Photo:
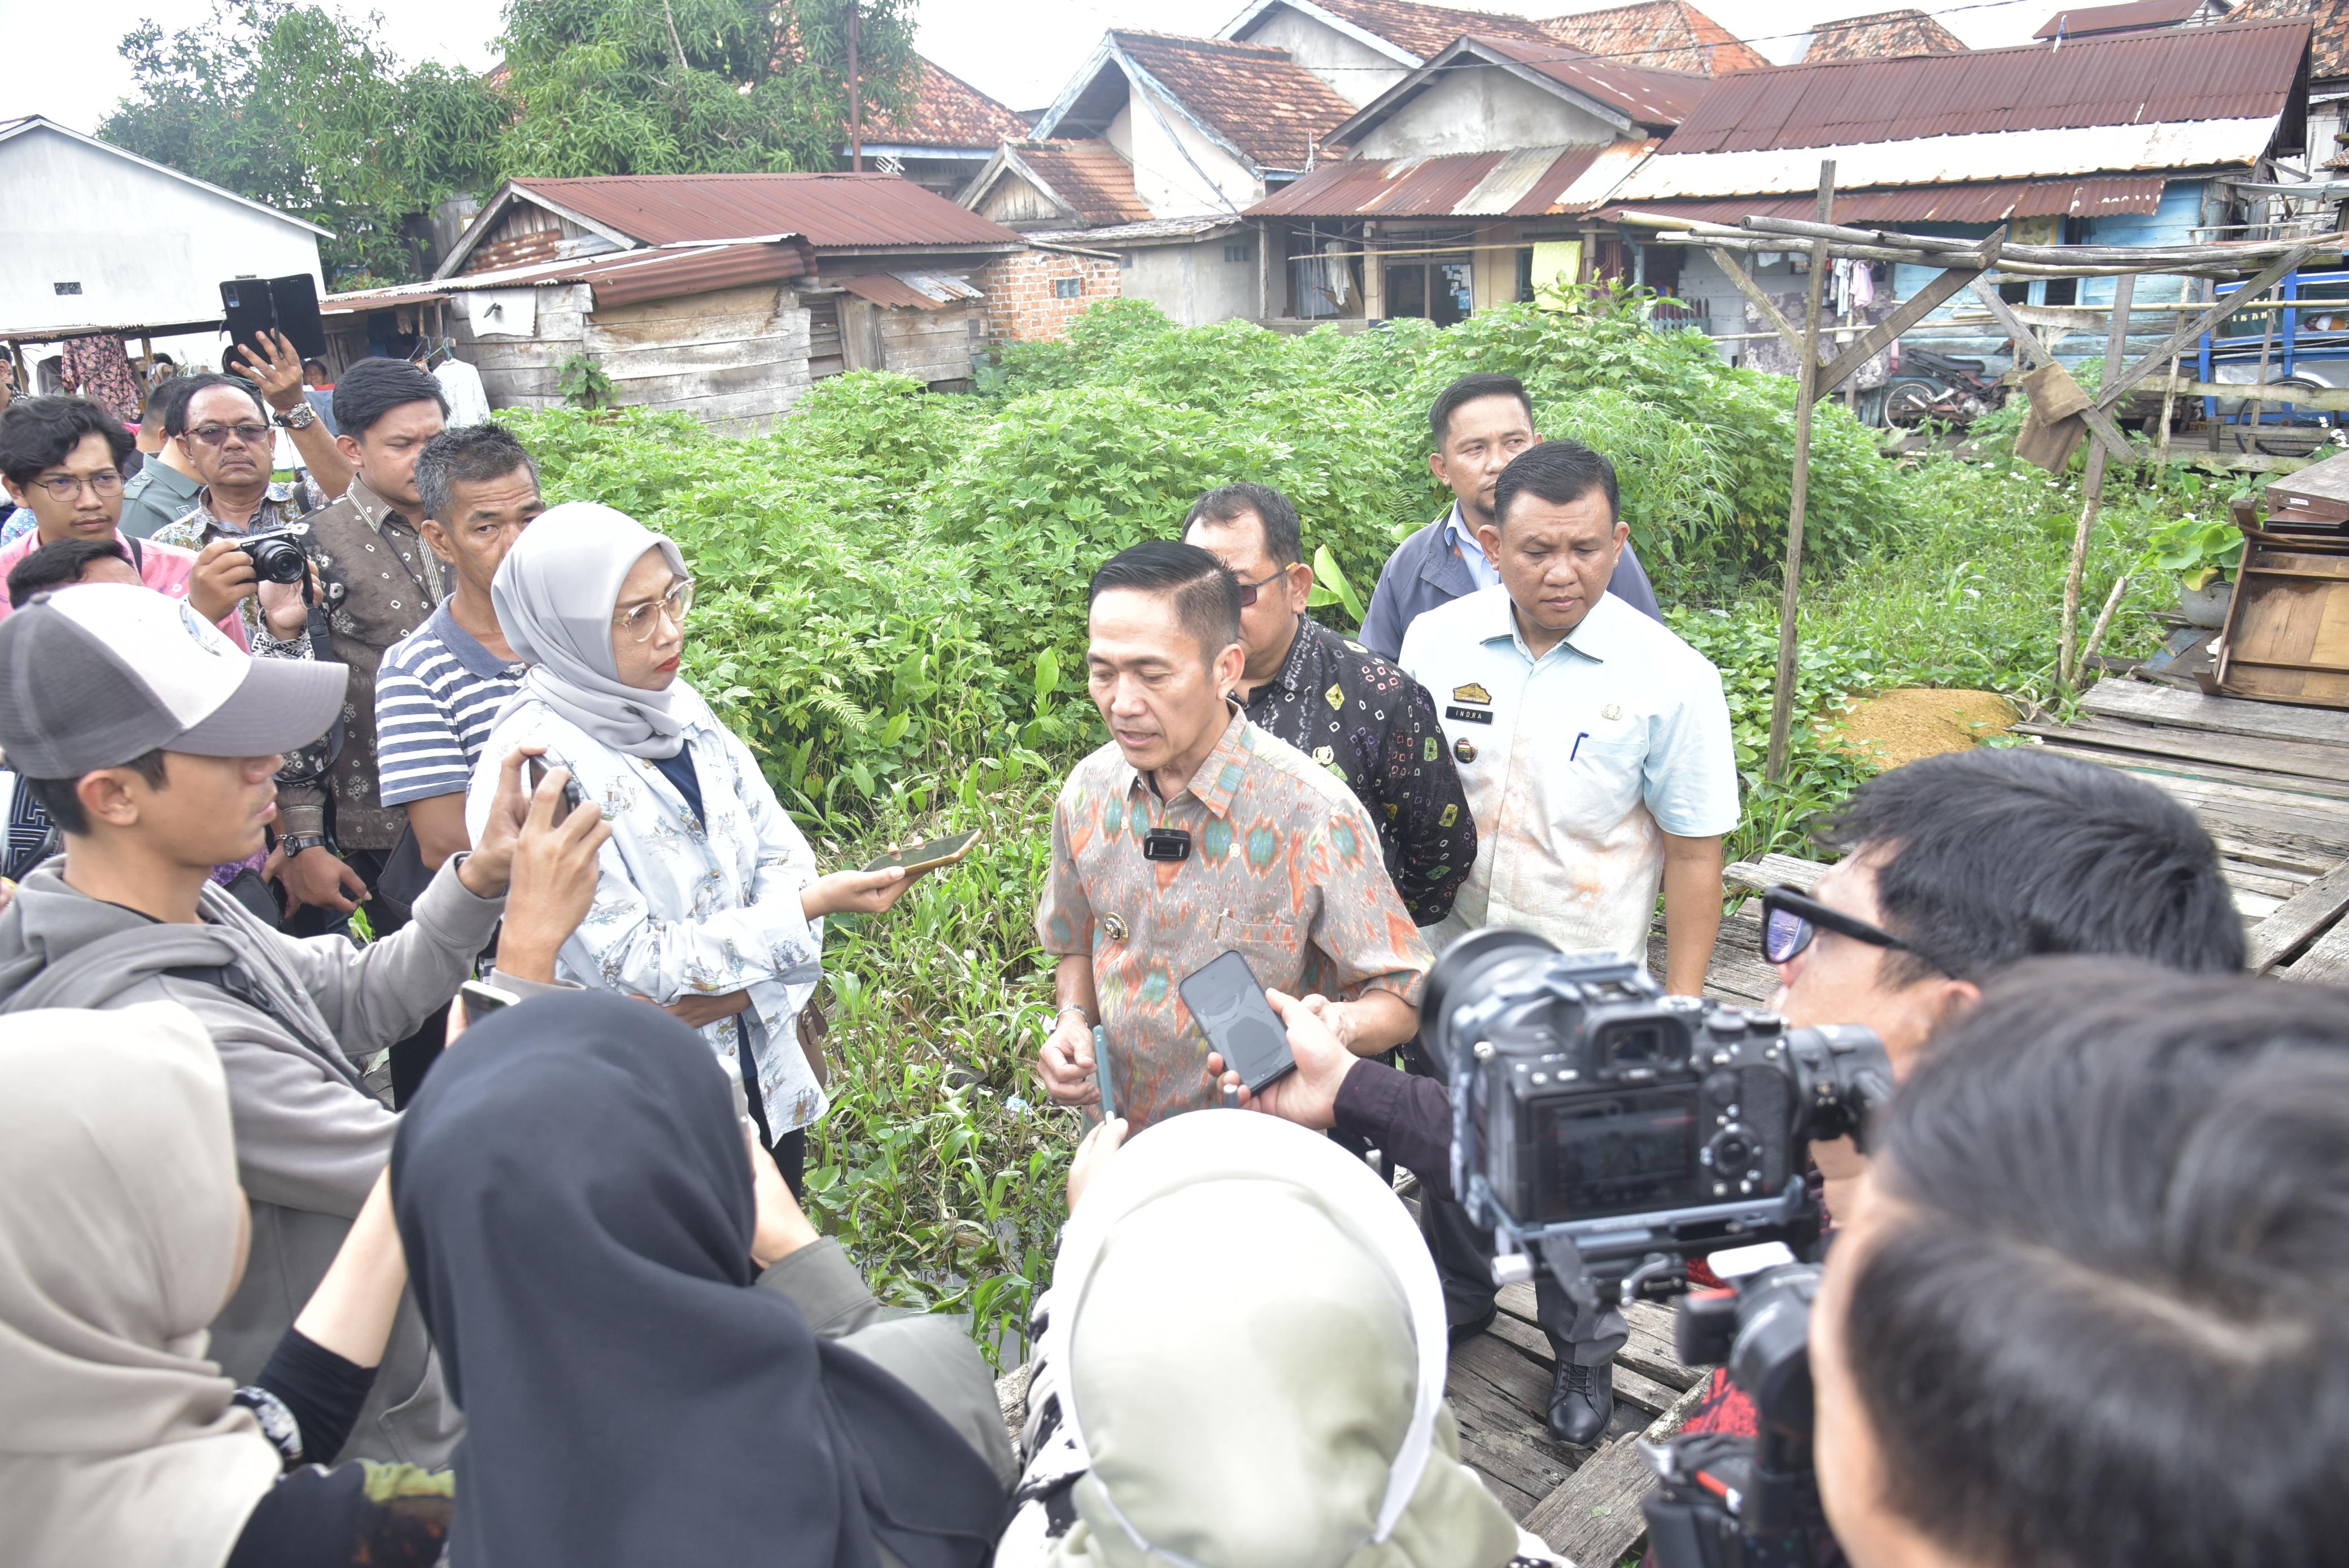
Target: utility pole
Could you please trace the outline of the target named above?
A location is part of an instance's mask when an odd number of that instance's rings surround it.
[[[861,81],[858,58],[858,0],[850,0],[847,22],[847,65],[849,93],[849,126],[853,172],[863,172],[861,132]]]

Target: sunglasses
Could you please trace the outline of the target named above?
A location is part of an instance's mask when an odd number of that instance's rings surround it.
[[[1239,583],[1239,603],[1243,608],[1252,607],[1257,603],[1261,591],[1287,576],[1285,571],[1279,571],[1255,583]]]
[[[207,424],[191,428],[186,434],[205,446],[218,447],[226,443],[232,437],[247,446],[257,446],[271,436],[270,427],[258,423],[242,423],[234,425]]]
[[[1774,965],[1788,963],[1809,947],[1819,930],[1826,929],[1869,944],[1913,954],[1951,978],[1964,978],[1963,972],[1904,937],[1837,910],[1782,883],[1762,892],[1761,949],[1765,959]]]

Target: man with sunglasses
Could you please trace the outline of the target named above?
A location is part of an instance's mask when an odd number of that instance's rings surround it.
[[[36,527],[0,549],[0,575],[47,544],[71,540],[119,541],[119,521],[124,500],[120,463],[132,449],[131,437],[110,414],[86,398],[58,395],[16,398],[0,416],[0,477],[11,499],[35,514]],[[186,601],[207,619],[216,622],[243,646],[249,641],[236,609],[238,601],[252,592],[252,573],[241,557],[201,559],[190,551],[147,541],[122,540],[143,584],[158,592]],[[12,608],[0,601],[0,619]]]
[[[1288,498],[1268,486],[1240,482],[1211,490],[1194,503],[1183,538],[1216,556],[1239,579],[1244,667],[1234,691],[1251,723],[1309,756],[1353,791],[1380,831],[1388,874],[1415,923],[1427,927],[1444,918],[1476,855],[1475,827],[1433,704],[1425,690],[1388,660],[1306,615],[1314,571],[1303,561],[1299,519]]]

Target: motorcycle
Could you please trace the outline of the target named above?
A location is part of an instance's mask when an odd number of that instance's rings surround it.
[[[1903,346],[1899,368],[1877,396],[1878,424],[1912,429],[1930,420],[1963,427],[1999,406],[2002,396],[1994,380],[1987,376],[1984,360],[1942,355],[1928,349]]]

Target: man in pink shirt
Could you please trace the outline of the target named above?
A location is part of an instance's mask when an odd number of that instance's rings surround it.
[[[129,434],[94,402],[75,396],[16,397],[0,414],[0,480],[12,500],[35,512],[36,528],[0,550],[0,576],[34,550],[65,539],[116,539],[123,498],[119,464],[133,446]],[[253,562],[232,540],[216,541],[199,554],[150,541],[125,540],[142,581],[149,588],[187,601],[205,618],[215,622],[242,647],[249,645],[236,605],[257,589]],[[297,586],[288,614],[300,609]],[[11,609],[0,601],[0,618]]]

